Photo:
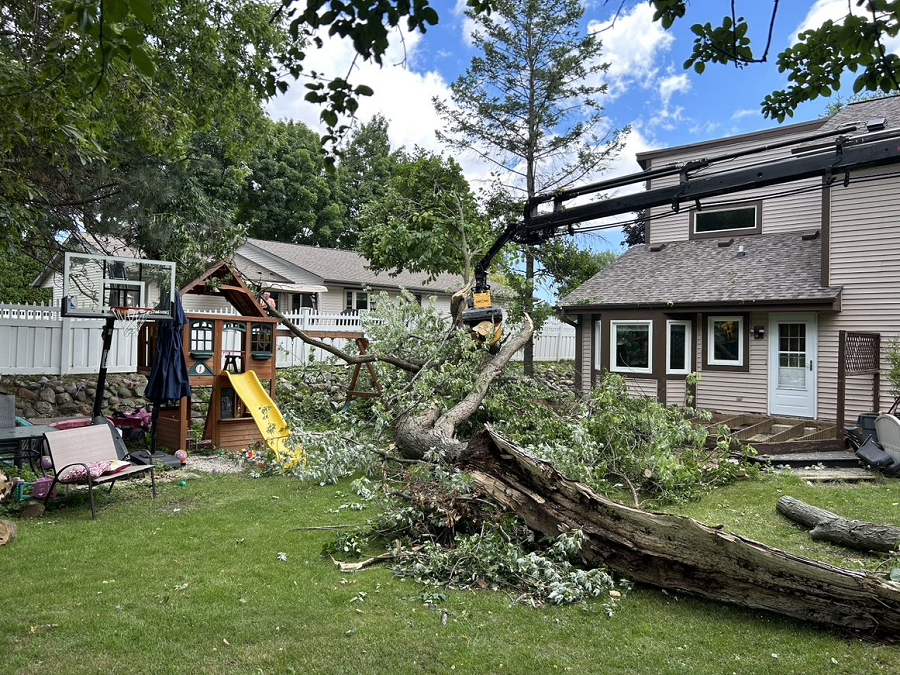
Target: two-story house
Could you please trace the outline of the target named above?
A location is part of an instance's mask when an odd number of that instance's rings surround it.
[[[876,332],[881,336],[883,370],[887,343],[900,333],[900,164],[839,173],[834,179],[810,178],[679,205],[655,207],[645,213],[645,245],[635,246],[560,302],[561,310],[577,323],[576,369],[579,389],[587,392],[606,371],[623,374],[633,395],[655,396],[670,405],[684,401],[689,373],[701,374],[694,392],[697,407],[715,411],[836,420],[838,406],[839,336],[841,331]],[[900,96],[847,105],[836,116],[723,139],[641,153],[637,158],[644,170],[750,148],[777,146],[730,162],[729,167],[758,165],[796,155],[798,148],[781,144],[844,125],[884,118],[886,131],[900,129]],[[872,409],[872,377],[846,379],[846,416]],[[647,190],[678,182],[678,174],[648,180]],[[881,402],[890,403],[890,383],[882,376]]]

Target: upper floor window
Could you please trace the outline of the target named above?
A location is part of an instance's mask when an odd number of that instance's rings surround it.
[[[696,210],[692,211],[690,238],[717,238],[734,235],[761,234],[761,217],[762,209],[761,202],[754,203],[731,208],[723,208]]]

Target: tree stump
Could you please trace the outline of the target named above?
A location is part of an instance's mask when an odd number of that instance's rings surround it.
[[[776,508],[778,512],[789,519],[807,527],[812,528],[809,533],[812,539],[832,542],[847,547],[869,551],[896,552],[900,541],[900,527],[863,521],[845,519],[831,512],[813,506],[789,496],[783,496],[777,501]]]
[[[0,520],[0,546],[4,545],[15,538],[17,534],[17,527],[12,521]]]
[[[524,450],[488,431],[475,436],[460,459],[460,465],[471,475],[474,488],[520,516],[534,530],[552,537],[577,528],[585,533],[581,556],[587,565],[594,567],[605,565],[637,581],[756,609],[763,609],[796,618],[862,632],[886,640],[897,640],[900,633],[900,584],[888,581],[865,571],[844,569],[778,550],[739,535],[710,527],[686,517],[647,511],[619,504],[560,474],[549,462],[532,457]]]

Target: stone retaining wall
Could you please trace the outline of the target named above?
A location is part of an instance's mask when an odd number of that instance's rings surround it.
[[[76,376],[57,377],[4,375],[0,377],[0,394],[10,394],[16,396],[16,414],[26,419],[87,416],[92,413],[96,388],[96,379]],[[131,409],[136,405],[148,405],[144,395],[147,380],[143,375],[131,374],[108,374],[103,395],[103,413],[108,414],[120,409]]]

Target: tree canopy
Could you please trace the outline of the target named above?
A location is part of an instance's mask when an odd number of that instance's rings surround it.
[[[396,274],[404,270],[427,273],[431,280],[441,273],[462,274],[467,281],[471,277],[473,261],[492,240],[490,228],[479,212],[476,201],[458,163],[454,160],[417,148],[410,154],[402,153],[381,197],[373,200],[364,206],[359,218],[360,230],[357,248],[368,260],[372,269]]]
[[[133,245],[142,246],[151,235],[140,225],[152,222],[197,233],[198,222],[186,223],[191,206],[197,205],[204,216],[217,211],[211,222],[230,223],[231,214],[218,203],[202,181],[186,180],[198,161],[204,162],[209,154],[196,143],[205,133],[214,132],[223,157],[236,164],[247,157],[264,114],[260,104],[266,92],[266,73],[280,53],[292,45],[285,26],[271,19],[278,5],[255,0],[162,0],[151,5],[145,0],[110,0],[102,2],[62,2],[13,0],[0,8],[0,89],[6,113],[0,117],[0,154],[7,158],[0,166],[0,218],[9,224],[3,233],[8,243],[22,236],[53,246],[63,234],[85,230],[97,234],[125,232]],[[197,243],[201,249],[213,240],[202,238]]]
[[[263,239],[323,246],[335,246],[343,232],[343,222],[335,177],[326,173],[317,135],[303,124],[291,122],[268,122],[263,125],[264,131],[248,162],[249,174],[245,180],[238,210],[237,221],[247,225],[249,235]]]

